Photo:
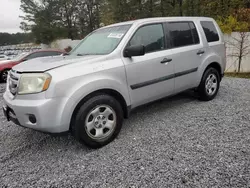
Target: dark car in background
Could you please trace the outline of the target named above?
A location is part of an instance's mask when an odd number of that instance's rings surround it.
[[[41,57],[54,56],[58,56],[65,53],[65,51],[60,50],[48,49],[50,50],[46,49],[48,50],[39,50],[31,52],[28,52],[22,53],[13,58],[14,59],[2,61],[0,63],[0,79],[2,82],[6,82],[7,77],[8,73],[9,70],[14,66],[22,62],[32,59]]]

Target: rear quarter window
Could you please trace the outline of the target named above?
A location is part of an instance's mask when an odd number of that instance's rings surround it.
[[[211,21],[201,21],[201,25],[203,29],[207,39],[208,43],[213,42],[219,41],[219,37],[218,32],[213,22]]]

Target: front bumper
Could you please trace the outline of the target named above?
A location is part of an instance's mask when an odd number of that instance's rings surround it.
[[[31,99],[12,99],[7,91],[3,95],[4,101],[3,110],[6,117],[8,121],[11,121],[18,125],[29,128],[44,132],[53,133],[58,133],[65,132],[69,130],[69,125],[65,124],[62,120],[62,115],[65,103],[66,103],[67,99],[65,98],[41,99],[37,100]],[[30,115],[35,116],[36,122],[30,120]]]

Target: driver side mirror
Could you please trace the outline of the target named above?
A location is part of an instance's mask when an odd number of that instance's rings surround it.
[[[135,46],[130,46],[125,49],[124,52],[124,57],[130,57],[137,56],[141,56],[145,55],[145,46],[141,45],[133,45]]]

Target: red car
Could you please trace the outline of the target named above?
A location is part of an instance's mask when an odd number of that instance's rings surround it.
[[[22,53],[18,55],[12,59],[10,60],[0,61],[0,77],[1,81],[6,82],[7,77],[8,73],[9,70],[14,66],[22,62],[32,59],[40,57],[53,56],[57,56],[65,53],[65,51],[57,50],[39,50],[37,51],[25,53]]]

